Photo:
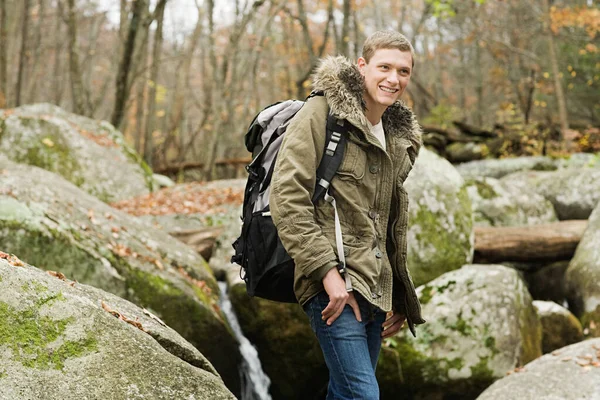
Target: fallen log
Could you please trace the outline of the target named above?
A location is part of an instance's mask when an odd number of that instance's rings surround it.
[[[442,135],[448,139],[448,143],[457,142],[464,143],[477,142],[481,142],[487,139],[482,137],[466,135],[454,129],[446,129],[439,127],[431,125],[421,125],[422,129],[424,133],[434,133]]]
[[[553,223],[530,226],[510,227],[475,227],[475,246],[474,263],[490,263],[506,261],[534,262],[567,260],[571,259],[580,240],[587,226],[588,220],[570,220]]]
[[[193,169],[200,169],[204,167],[204,163],[200,162],[186,162],[182,163],[158,167],[153,171],[156,173],[166,175],[179,173],[177,172]],[[215,166],[244,166],[250,163],[253,160],[250,158],[237,158],[235,159],[231,159],[219,160],[215,161]]]
[[[494,138],[499,136],[494,132],[484,129],[459,121],[453,121],[452,123],[463,133],[470,136],[490,138]]]
[[[174,231],[169,231],[170,235],[178,239],[191,247],[207,261],[209,261],[212,256],[214,250],[214,246],[217,239],[224,231],[224,227],[212,227],[208,228]]]

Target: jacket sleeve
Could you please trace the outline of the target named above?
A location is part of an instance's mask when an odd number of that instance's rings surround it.
[[[272,217],[283,245],[294,261],[297,268],[306,276],[319,282],[329,270],[337,265],[337,257],[330,242],[323,234],[314,217],[314,206],[311,200],[315,187],[316,171],[324,150],[326,124],[328,108],[324,97],[310,98],[295,116],[288,127],[277,158],[271,182],[270,207]]]

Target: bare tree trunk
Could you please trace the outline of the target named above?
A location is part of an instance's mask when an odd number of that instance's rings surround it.
[[[74,109],[77,114],[88,116],[90,115],[91,106],[89,100],[89,94],[83,84],[79,60],[79,52],[77,42],[77,26],[75,4],[75,0],[68,0],[68,9],[67,24],[69,48],[69,69],[71,85],[71,91]]]
[[[345,56],[349,58],[349,39],[350,41],[349,32],[349,25],[351,17],[351,0],[343,0],[343,19],[341,39],[340,48],[340,53]]]
[[[8,79],[7,70],[7,52],[8,46],[7,23],[7,17],[6,0],[0,0],[0,43],[3,45],[0,45],[0,108],[6,107],[8,100],[7,83]]]
[[[177,71],[177,76],[176,85],[174,91],[174,98],[167,136],[164,143],[167,144],[167,140],[174,137],[177,131],[181,131],[183,116],[186,90],[189,79],[194,52],[198,44],[203,28],[203,17],[202,8],[198,6],[198,19],[194,30],[188,43],[183,55],[182,60],[178,66]],[[187,146],[184,146],[186,142],[180,132],[180,145],[179,160],[184,161],[183,157]],[[166,146],[162,149],[166,154]]]
[[[484,115],[483,106],[484,108],[483,101],[484,100],[483,93],[484,88],[483,79],[483,70],[481,52],[481,47],[479,42],[476,38],[475,43],[475,64],[476,84],[475,88],[477,101],[476,112],[476,122],[478,126],[483,126],[483,113]]]
[[[35,48],[32,65],[31,63],[29,82],[27,92],[27,102],[31,103],[35,102],[36,95],[41,86],[40,83],[42,73],[44,69],[40,67],[39,62],[43,48],[42,43],[43,45],[42,27],[44,26],[45,8],[46,0],[38,0],[38,18],[35,30],[34,48]]]
[[[303,0],[298,0],[298,11],[299,15],[296,18],[299,22],[302,28],[303,33],[304,43],[309,54],[310,63],[309,66],[296,82],[297,93],[297,97],[301,99],[306,96],[306,91],[305,84],[308,79],[317,65],[319,57],[322,57],[328,40],[330,26],[333,26],[335,31],[335,23],[333,9],[333,2],[330,0],[328,7],[329,20],[325,29],[323,41],[316,55],[313,48],[314,45],[308,27],[308,23],[306,13],[303,4]]]
[[[157,26],[154,37],[150,78],[151,84],[149,88],[148,105],[148,111],[146,127],[146,132],[144,144],[144,158],[147,164],[152,168],[153,162],[153,153],[154,149],[153,134],[156,127],[156,88],[158,84],[158,79],[160,64],[160,56],[162,48],[163,36],[163,23],[166,0],[158,4],[154,12],[157,22]]]
[[[144,72],[142,80],[137,82],[136,111],[136,128],[134,141],[136,150],[139,154],[143,154],[144,149],[142,139],[145,138],[145,123],[147,111],[146,110],[146,91],[148,78],[146,73]],[[141,66],[145,70],[147,67],[148,47],[145,42],[140,52]]]
[[[136,38],[138,34],[138,30],[142,24],[142,17],[144,12],[147,8],[146,0],[134,0],[131,20],[128,27],[126,42],[123,48],[121,59],[118,70],[116,85],[116,91],[115,102],[111,119],[112,124],[117,128],[120,126],[125,114],[125,106],[129,93],[131,68],[133,53],[135,48]]]
[[[61,56],[63,43],[61,31],[62,29],[62,21],[63,9],[62,2],[59,0],[55,28],[55,56],[53,70],[53,76],[54,78],[52,88],[54,99],[54,104],[58,105],[62,102],[63,89],[61,76],[62,74]]]
[[[20,55],[19,60],[18,76],[17,80],[16,89],[16,99],[15,104],[17,107],[21,105],[21,92],[23,81],[26,61],[27,55],[27,39],[29,19],[30,7],[30,0],[24,0],[23,20],[22,29],[22,38]]]
[[[545,17],[549,53],[552,70],[558,108],[561,130],[561,138],[564,138],[569,127],[565,97],[559,74],[560,74],[554,38],[554,34],[549,26],[550,8],[549,0],[543,0],[545,10],[546,18]]]

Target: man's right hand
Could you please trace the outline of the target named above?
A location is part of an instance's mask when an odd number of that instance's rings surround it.
[[[329,303],[326,308],[322,311],[322,319],[326,321],[327,325],[331,325],[339,316],[342,312],[346,304],[351,306],[358,321],[362,321],[360,310],[353,292],[347,292],[344,280],[336,268],[332,268],[323,278],[322,282],[329,297]]]

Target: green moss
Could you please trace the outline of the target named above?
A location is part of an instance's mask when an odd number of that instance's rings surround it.
[[[587,312],[582,315],[580,320],[583,327],[587,329],[587,336],[592,337],[600,337],[600,304],[595,310],[591,312]]]
[[[466,188],[463,186],[457,195],[451,195],[458,199],[459,204],[455,206],[456,210],[452,218],[457,230],[448,230],[440,221],[448,221],[448,211],[442,210],[433,213],[425,207],[420,207],[415,216],[411,218],[411,225],[416,225],[420,228],[416,232],[416,240],[429,248],[436,249],[432,251],[427,251],[427,255],[422,260],[417,252],[409,252],[409,265],[415,286],[420,286],[432,280],[446,272],[459,268],[466,263],[471,245],[469,239],[472,229],[471,202],[468,196]],[[444,200],[445,195],[438,193],[436,197],[438,201],[444,203],[448,201],[455,202],[456,200]]]
[[[26,142],[17,143],[18,146],[27,149],[26,153],[18,157],[15,157],[14,161],[39,167],[59,174],[74,184],[78,183],[76,178],[80,167],[77,161],[71,152],[68,142],[63,138],[59,131],[61,129],[52,123],[36,117],[19,117],[22,125],[28,127],[32,130],[39,130],[45,132],[44,136],[32,139],[27,136]],[[13,135],[18,139],[17,134]]]
[[[421,296],[420,294],[419,300],[422,306],[423,305],[428,304],[432,297],[432,292],[433,288],[431,286],[427,285],[421,290]]]
[[[462,312],[460,312],[458,316],[457,322],[453,325],[449,325],[448,328],[457,331],[463,335],[463,336],[467,336],[471,335],[473,331],[471,327],[469,325],[462,317]]]
[[[499,196],[489,184],[483,180],[473,179],[475,180],[470,180],[466,182],[466,186],[470,186],[474,185],[477,189],[479,196],[485,199],[491,199],[495,198]]]
[[[519,362],[519,366],[524,365],[542,355],[542,328],[536,312],[533,305],[523,307],[519,316],[519,322],[521,338],[521,343],[522,347]],[[521,304],[521,301],[517,301]]]
[[[74,317],[56,321],[48,317],[39,315],[38,306],[21,311],[16,310],[4,303],[0,303],[0,345],[5,345],[12,350],[13,359],[27,367],[39,369],[62,369],[66,360],[97,350],[97,341],[90,335],[82,341],[65,341],[57,347],[58,339],[62,338],[67,326],[74,321]]]
[[[488,367],[488,363],[489,357],[482,357],[478,363],[470,368],[472,375],[472,379],[476,381],[487,382],[492,383],[495,379],[495,378],[492,370]]]

